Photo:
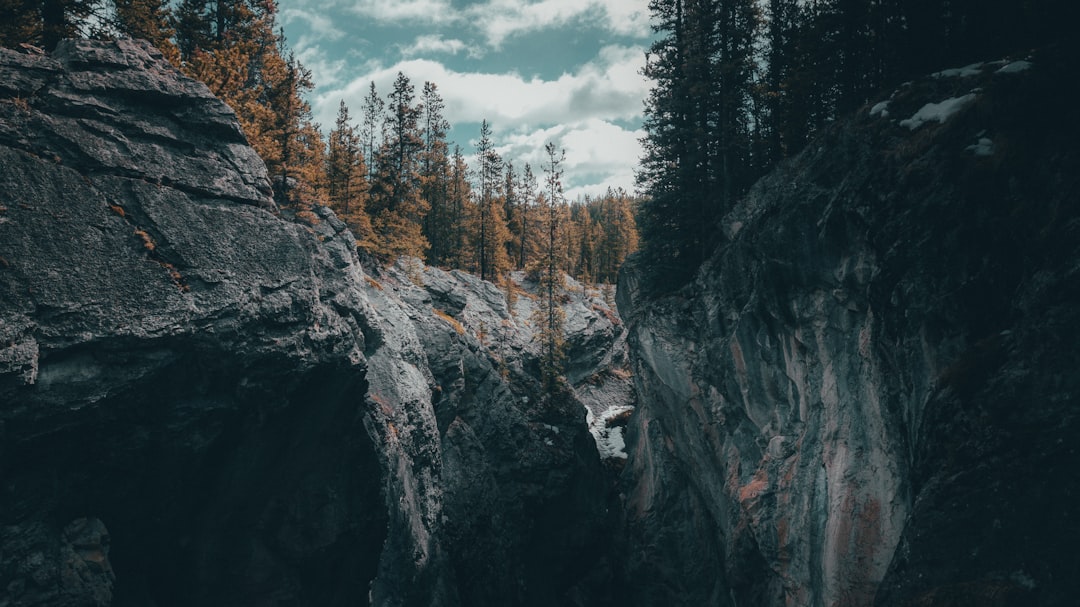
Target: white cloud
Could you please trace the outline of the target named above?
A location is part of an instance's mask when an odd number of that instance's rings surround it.
[[[463,51],[473,58],[480,58],[483,54],[483,48],[471,47],[459,39],[445,39],[439,34],[423,35],[416,38],[413,43],[407,46],[399,46],[402,57],[411,58],[419,55],[442,54],[450,54],[455,55]]]
[[[602,119],[589,119],[582,122],[511,134],[500,138],[502,144],[496,149],[503,158],[513,160],[520,169],[527,161],[542,182],[544,165],[549,161],[543,147],[550,141],[566,153],[563,165],[564,183],[583,184],[569,189],[564,193],[568,200],[574,200],[585,195],[596,196],[604,193],[609,186],[634,192],[634,171],[642,152],[640,142],[643,132],[639,130],[631,131]]]
[[[544,146],[549,140],[567,151],[564,182],[571,185],[567,198],[600,194],[609,186],[633,190],[633,172],[641,153],[637,127],[650,84],[639,74],[644,62],[644,45],[650,35],[647,0],[481,0],[472,4],[446,0],[325,0],[326,5],[309,0],[292,0],[293,7],[282,11],[283,22],[300,28],[299,42],[293,42],[299,59],[312,71],[319,88],[311,103],[317,122],[332,126],[342,98],[358,118],[371,81],[385,99],[399,70],[410,77],[418,97],[424,81],[435,82],[446,104],[445,116],[455,128],[450,137],[472,154],[471,141],[477,136],[481,119],[491,122],[500,153],[520,167],[528,161],[540,177]],[[585,26],[610,32],[612,40],[628,40],[630,45],[607,45],[590,61],[556,77],[452,69],[437,59],[452,56],[477,58],[511,38],[535,32]],[[390,31],[408,31],[412,42],[378,44],[375,39],[349,38],[349,22],[358,19]],[[347,57],[327,53],[347,40],[351,50]],[[336,16],[328,6],[341,7],[349,14]],[[387,50],[400,59],[384,59]]]
[[[322,93],[315,101],[315,112],[330,115],[337,110],[337,99],[345,98],[349,106],[359,106],[371,80],[384,95],[390,91],[390,84],[399,71],[405,73],[418,88],[425,81],[435,82],[446,103],[446,117],[453,124],[489,120],[496,129],[580,121],[595,118],[610,120],[631,120],[641,117],[643,100],[648,90],[648,83],[638,72],[644,60],[643,48],[611,46],[603,49],[597,59],[581,66],[576,73],[562,75],[556,79],[526,78],[516,73],[457,72],[433,60],[413,59],[374,70],[355,79],[345,86]]]
[[[321,14],[308,10],[291,8],[281,11],[281,18],[286,25],[296,21],[305,21],[312,35],[308,41],[308,45],[319,39],[330,40],[338,40],[344,36],[345,32],[336,27],[334,23],[325,13]]]
[[[585,21],[619,35],[643,38],[650,36],[648,0],[488,0],[462,8],[455,8],[449,0],[351,0],[349,12],[382,23],[415,23],[446,25],[457,24],[471,24],[480,30],[488,45],[497,49],[508,37]]]
[[[608,27],[614,32],[628,36],[647,37],[652,34],[647,0],[593,0],[603,7],[608,19]]]
[[[330,59],[325,52],[316,46],[297,46],[296,57],[302,65],[311,71],[313,80],[317,86],[333,86],[342,84],[349,65],[345,59]]]
[[[650,34],[647,0],[542,0],[530,2],[522,2],[518,0],[488,0],[485,4],[473,6],[467,9],[469,20],[482,30],[490,45],[497,48],[508,38],[515,35],[566,25],[581,21],[600,26],[612,32],[627,36],[646,37]]]
[[[455,22],[460,18],[460,14],[453,8],[449,0],[356,0],[350,7],[350,11],[360,16],[382,22],[414,22],[447,24]]]

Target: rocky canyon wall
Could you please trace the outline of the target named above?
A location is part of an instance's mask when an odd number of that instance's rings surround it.
[[[264,165],[247,145],[231,110],[141,42],[68,42],[49,55],[0,51],[0,607],[111,605],[424,605],[835,606],[1070,605],[1078,592],[1077,456],[1080,316],[1080,124],[1060,85],[1075,62],[1056,51],[948,71],[901,87],[826,130],[807,150],[764,179],[718,226],[724,241],[690,287],[659,299],[644,292],[633,262],[623,271],[618,297],[627,325],[610,309],[610,295],[572,284],[566,297],[569,388],[554,399],[541,395],[527,276],[508,294],[467,274],[427,268],[407,259],[388,267],[357,257],[352,234],[325,208],[303,222],[273,202]],[[609,419],[636,400],[639,404],[623,441]]]
[[[671,297],[648,298],[632,265],[623,268],[618,307],[628,322],[640,406],[631,421],[624,485],[628,531],[627,576],[632,605],[825,606],[1068,605],[1078,596],[1077,522],[1080,340],[1080,131],[1075,111],[1059,87],[1072,61],[1054,49],[1028,57],[953,69],[901,87],[823,132],[804,152],[767,177],[720,224],[723,242],[692,284]]]
[[[623,329],[600,293],[579,288],[569,296],[572,366],[583,387],[552,399],[541,397],[525,292],[511,306],[502,291],[469,276],[408,263],[386,268],[358,260],[352,235],[327,209],[317,209],[317,221],[298,222],[273,202],[264,164],[247,145],[233,113],[201,84],[181,76],[144,42],[66,41],[51,56],[0,49],[0,606],[116,605],[603,605],[613,568],[605,559],[613,509],[595,443],[586,429],[584,404],[629,392],[626,373],[610,373],[611,347]]]

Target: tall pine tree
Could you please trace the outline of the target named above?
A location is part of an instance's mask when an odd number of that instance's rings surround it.
[[[534,258],[537,245],[537,239],[534,233],[538,230],[533,216],[538,192],[536,179],[530,164],[526,163],[523,170],[519,186],[517,190],[520,201],[515,225],[515,229],[518,236],[518,249],[516,257],[516,267],[520,270],[526,269],[529,265],[530,260]]]
[[[386,137],[376,156],[377,172],[371,184],[370,206],[374,217],[373,226],[377,251],[386,257],[395,258],[404,255],[423,258],[428,248],[428,243],[422,232],[423,221],[429,205],[421,196],[420,157],[424,145],[418,123],[423,109],[416,104],[414,88],[407,76],[399,72],[388,98],[385,121]]]
[[[453,217],[449,199],[450,171],[449,147],[446,137],[450,126],[444,116],[445,104],[434,83],[425,82],[421,100],[423,149],[421,153],[421,195],[429,206],[424,225],[424,234],[430,245],[427,262],[434,265],[447,265],[451,249]]]
[[[715,222],[747,188],[753,177],[748,112],[752,89],[754,39],[759,22],[754,0],[652,0],[649,5],[655,19],[654,29],[660,35],[651,48],[645,74],[655,82],[646,103],[644,151],[637,182],[648,197],[641,209],[642,235],[655,287],[670,288],[688,279],[715,243]]]
[[[494,144],[491,138],[491,127],[485,119],[481,126],[481,136],[477,146],[477,185],[476,196],[477,220],[474,229],[477,271],[481,279],[495,281],[509,269],[509,260],[506,250],[506,246],[509,236],[504,215],[501,193],[502,163],[501,159],[494,149]]]
[[[536,273],[538,277],[538,296],[533,318],[540,342],[540,358],[541,376],[545,394],[554,394],[562,380],[565,340],[563,328],[565,317],[561,302],[565,288],[563,269],[564,263],[564,248],[559,236],[562,225],[562,212],[565,205],[562,186],[562,166],[565,156],[564,152],[556,152],[556,147],[550,142],[545,146],[546,162],[544,169],[546,174],[543,228],[544,235],[540,255],[537,261]]]
[[[330,206],[335,212],[350,228],[357,240],[357,245],[365,249],[370,249],[374,246],[371,242],[372,230],[365,203],[368,189],[366,165],[361,150],[360,138],[351,120],[348,107],[342,99],[334,128],[329,136],[326,166],[327,195]]]

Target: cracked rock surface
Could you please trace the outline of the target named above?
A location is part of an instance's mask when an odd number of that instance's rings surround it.
[[[506,332],[518,323],[499,289],[466,276],[425,269],[418,285],[406,271],[361,263],[347,228],[324,208],[312,224],[298,223],[273,204],[264,164],[247,145],[231,110],[200,84],[177,73],[146,43],[66,41],[49,57],[0,50],[0,604],[6,607],[112,605],[606,605],[613,573],[605,544],[614,510],[581,402],[571,391],[551,400],[540,398],[527,339],[493,345],[480,338],[471,317],[507,320]],[[616,335],[610,319],[590,306],[581,312],[582,374],[602,374],[597,335]],[[433,312],[459,316],[460,329]]]
[[[639,275],[629,263],[620,277],[619,308],[630,327],[630,346],[640,403],[628,429],[626,470],[627,566],[631,605],[845,606],[1070,605],[1078,594],[1080,466],[1080,305],[1080,126],[1070,100],[1056,92],[1074,62],[1051,48],[1032,57],[1023,70],[1001,68],[1005,61],[972,66],[908,84],[825,130],[806,150],[766,177],[719,224],[724,240],[690,286],[672,296],[649,301],[642,293]],[[903,119],[960,97],[967,101],[916,126]]]

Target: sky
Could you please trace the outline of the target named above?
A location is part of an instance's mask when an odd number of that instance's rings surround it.
[[[610,186],[634,192],[634,171],[641,154],[643,103],[650,85],[640,73],[652,37],[646,0],[279,0],[279,18],[291,47],[313,75],[316,87],[309,98],[315,118],[327,133],[333,126],[342,99],[358,125],[371,81],[385,100],[399,71],[410,78],[418,100],[425,81],[434,82],[446,104],[446,116],[452,127],[447,139],[461,146],[471,166],[482,119],[490,122],[498,153],[520,170],[527,161],[541,182],[545,143],[551,142],[565,151],[563,185],[568,199],[601,194]]]

